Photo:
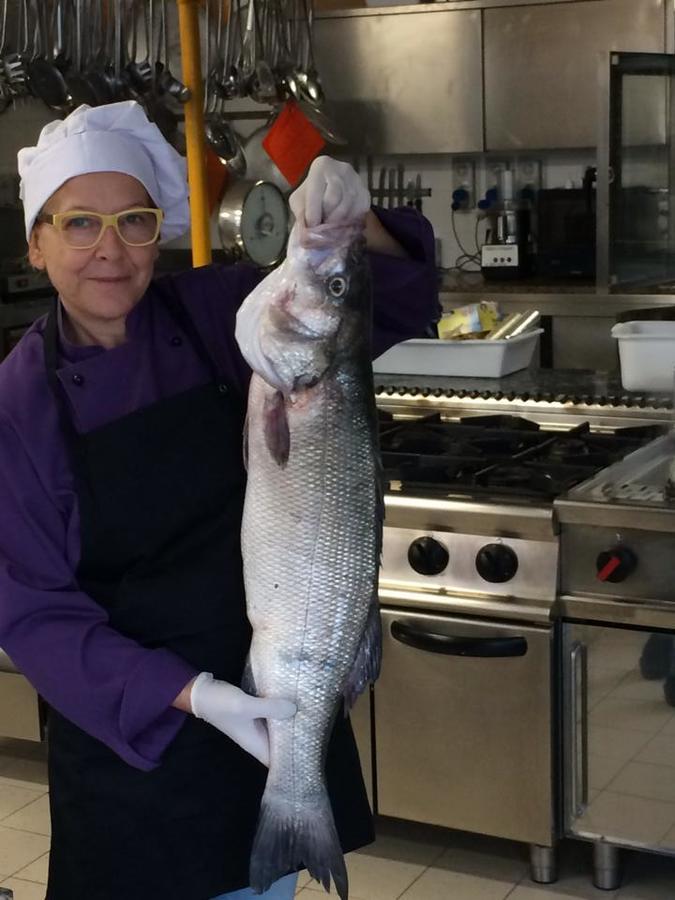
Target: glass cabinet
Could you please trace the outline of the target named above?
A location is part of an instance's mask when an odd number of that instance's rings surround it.
[[[675,281],[675,228],[673,202],[675,171],[675,56],[670,54],[612,53],[609,58],[609,70],[601,73],[601,133],[598,147],[597,224],[597,274],[599,291],[625,292],[630,291],[650,292]]]

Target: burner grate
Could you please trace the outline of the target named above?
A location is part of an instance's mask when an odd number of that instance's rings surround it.
[[[436,489],[440,491],[552,499],[651,440],[663,430],[654,427],[622,429],[612,434],[593,434],[587,422],[565,433],[543,431],[538,424],[525,419],[500,415],[468,417],[457,422],[445,422],[436,414],[427,418],[401,422],[382,417],[380,427],[380,443],[385,476],[391,483],[396,481],[402,490]]]

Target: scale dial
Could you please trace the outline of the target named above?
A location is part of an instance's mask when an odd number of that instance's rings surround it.
[[[240,235],[243,251],[252,262],[261,267],[274,266],[281,258],[287,241],[289,216],[287,201],[282,193],[273,183],[260,181],[252,186],[244,199],[241,212]]]

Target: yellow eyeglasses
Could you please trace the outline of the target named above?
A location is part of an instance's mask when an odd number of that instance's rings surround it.
[[[122,242],[129,246],[139,247],[151,244],[157,240],[164,215],[162,210],[155,208],[133,208],[113,214],[102,214],[90,211],[76,210],[54,214],[40,214],[36,221],[50,224],[56,228],[67,245],[75,249],[91,249],[98,245],[108,227],[113,227]]]

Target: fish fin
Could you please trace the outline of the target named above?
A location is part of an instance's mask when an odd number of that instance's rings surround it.
[[[254,677],[252,669],[250,655],[246,661],[245,667],[241,679],[241,689],[246,693],[252,696],[257,696],[257,691]]]
[[[345,701],[345,715],[349,711],[369,683],[373,683],[377,680],[380,671],[382,651],[382,635],[381,622],[378,604],[374,596],[369,609],[365,629],[355,657],[354,663],[343,690],[343,694]]]
[[[340,842],[337,833],[329,798],[324,786],[298,808],[289,803],[287,798],[268,786],[263,797],[250,863],[250,884],[254,892],[261,893],[269,889],[272,884],[289,872],[304,868],[329,892],[331,876],[340,900],[348,900],[348,876]]]
[[[264,416],[264,429],[265,441],[272,457],[280,467],[284,467],[288,461],[290,448],[290,434],[286,410],[286,402],[282,392],[276,391],[273,397],[265,399]]]

